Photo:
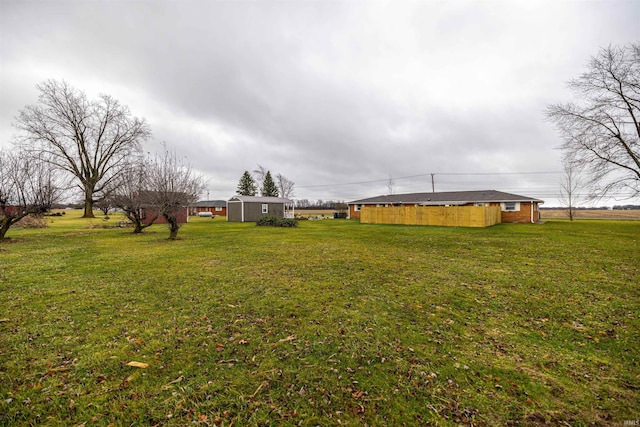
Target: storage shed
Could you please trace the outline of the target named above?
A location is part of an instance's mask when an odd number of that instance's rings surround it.
[[[234,222],[257,222],[261,217],[270,216],[280,219],[294,217],[294,202],[288,198],[247,196],[236,195],[227,201],[227,221]]]

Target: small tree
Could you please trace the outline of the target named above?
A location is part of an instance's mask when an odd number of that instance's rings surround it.
[[[0,152],[0,241],[5,240],[5,236],[11,226],[30,214],[41,214],[48,210],[61,194],[61,190],[56,183],[56,176],[50,165],[40,159],[31,157],[24,150],[16,153]]]
[[[576,205],[579,200],[579,192],[582,186],[578,165],[570,159],[565,159],[564,166],[564,173],[561,179],[560,186],[560,196],[559,200],[563,205],[567,207],[567,215],[572,222],[574,218]]]
[[[130,155],[140,149],[140,142],[150,137],[150,131],[144,120],[132,117],[127,107],[121,105],[118,101],[107,95],[100,95],[97,100],[89,100],[85,93],[74,88],[64,81],[49,80],[37,86],[40,92],[39,104],[27,106],[20,112],[16,120],[15,127],[22,131],[18,141],[24,149],[34,152],[58,168],[67,172],[77,179],[78,184],[84,195],[84,218],[94,218],[93,207],[97,195],[101,195],[106,186],[116,177]]]
[[[109,211],[115,206],[114,201],[112,195],[110,195],[102,198],[94,203],[95,207],[102,211],[105,216],[108,215]]]
[[[201,177],[195,174],[189,165],[182,163],[175,156],[166,151],[162,156],[156,156],[148,169],[149,185],[151,204],[158,213],[164,217],[169,225],[170,233],[169,240],[176,240],[180,224],[178,218],[179,212],[198,200],[199,195],[204,188],[204,183]]]
[[[237,192],[239,195],[250,196],[256,196],[257,190],[255,181],[249,172],[245,171],[242,176],[240,180],[237,188]]]
[[[134,234],[142,233],[144,229],[154,224],[160,214],[158,210],[153,207],[153,198],[150,189],[148,170],[150,163],[147,159],[142,158],[131,163],[122,171],[118,184],[114,190],[112,198],[115,205],[124,211],[126,217],[134,224]],[[145,219],[143,216],[146,211],[152,211],[151,217]]]
[[[261,194],[264,197],[278,197],[278,190],[269,171],[268,170],[263,180]]]

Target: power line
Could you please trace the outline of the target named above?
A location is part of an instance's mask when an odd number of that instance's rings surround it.
[[[437,175],[458,176],[474,176],[497,175],[541,175],[558,174],[563,173],[560,171],[542,171],[538,172],[486,172],[464,173],[444,172],[420,174],[393,178],[395,180],[410,179],[430,176],[432,178]],[[383,182],[389,182],[389,177],[384,179],[380,179],[365,181],[342,183],[327,184],[305,185],[296,185],[297,188],[312,188],[331,187],[353,185],[358,185]]]

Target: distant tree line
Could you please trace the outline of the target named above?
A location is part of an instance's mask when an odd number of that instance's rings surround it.
[[[324,200],[320,199],[316,200],[303,199],[299,199],[294,201],[294,205],[296,209],[303,209],[332,210],[346,210],[347,206],[344,201],[336,200]]]

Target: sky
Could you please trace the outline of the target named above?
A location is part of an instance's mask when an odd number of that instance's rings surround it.
[[[589,59],[603,47],[640,41],[640,0],[578,1],[206,1],[0,0],[0,148],[9,150],[16,131],[12,124],[22,107],[38,103],[37,85],[48,79],[64,80],[93,98],[104,93],[114,97],[149,124],[153,134],[143,149],[155,154],[167,147],[208,180],[201,199],[230,199],[244,170],[254,171],[260,165],[295,182],[295,198],[349,201],[383,194],[436,191],[497,190],[543,199],[547,206],[557,206],[562,168],[559,133],[543,114],[547,105],[574,99],[565,84],[582,73]]]

